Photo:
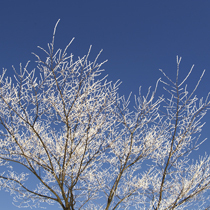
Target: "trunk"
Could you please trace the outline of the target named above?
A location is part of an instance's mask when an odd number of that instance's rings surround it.
[[[74,210],[74,208],[67,207],[63,207],[63,210]]]

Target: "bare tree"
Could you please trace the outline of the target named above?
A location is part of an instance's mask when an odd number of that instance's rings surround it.
[[[158,80],[153,92],[150,87],[145,97],[141,95],[141,89],[139,89],[139,96],[135,96],[135,106],[130,111],[130,95],[128,99],[118,95],[117,91],[120,83],[113,84],[101,76],[103,62],[99,64],[97,62],[99,54],[93,62],[88,62],[90,51],[85,56],[74,61],[72,54],[66,55],[72,40],[64,50],[54,50],[55,26],[52,43],[48,45],[48,52],[40,47],[48,56],[44,62],[37,54],[37,70],[28,71],[28,64],[18,72],[14,68],[15,78],[7,78],[5,69],[0,77],[0,163],[4,171],[0,175],[0,186],[13,194],[20,207],[36,207],[45,202],[50,204],[57,203],[65,210],[82,209],[155,209],[188,209],[190,205],[196,209],[207,207],[206,201],[210,183],[210,159],[208,155],[201,157],[196,161],[191,161],[191,153],[198,148],[203,141],[199,140],[199,133],[204,125],[201,121],[210,105],[207,95],[206,100],[200,99],[194,94],[203,76],[199,80],[192,92],[188,93],[185,83],[191,73],[192,69],[183,81],[179,82],[179,67],[181,59],[177,57],[177,75],[175,83],[161,70],[167,81]],[[156,97],[157,86],[161,81],[164,85],[167,96]]]

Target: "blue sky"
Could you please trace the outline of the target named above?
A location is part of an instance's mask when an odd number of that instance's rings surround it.
[[[74,37],[76,38],[68,51],[77,56],[86,54],[90,45],[93,45],[91,57],[94,58],[101,49],[105,50],[100,57],[100,61],[108,59],[108,63],[104,64],[105,72],[109,75],[108,79],[114,81],[119,79],[123,82],[120,89],[120,94],[128,95],[131,91],[137,95],[140,84],[143,88],[143,92],[146,93],[148,86],[154,86],[156,81],[159,77],[163,77],[158,69],[162,69],[173,79],[175,79],[176,71],[176,55],[182,56],[182,60],[180,68],[180,78],[186,76],[192,65],[195,64],[194,70],[188,82],[191,88],[199,78],[203,70],[207,69],[201,85],[196,93],[200,97],[205,97],[209,90],[210,68],[210,0],[178,0],[174,1],[162,0],[151,0],[147,1],[137,0],[108,0],[104,1],[94,0],[27,0],[7,0],[0,3],[0,69],[4,68],[8,68],[8,74],[13,75],[11,66],[14,65],[17,69],[20,62],[24,64],[29,60],[33,62],[36,58],[30,53],[33,52],[39,54],[40,50],[35,46],[47,47],[47,43],[51,41],[54,26],[58,19],[61,19],[57,29],[55,42],[55,46],[62,49]],[[202,138],[209,138],[201,148],[199,154],[203,155],[205,151],[209,153],[210,139],[210,132],[209,130],[210,122],[208,113],[205,119],[207,123],[203,131]],[[7,193],[0,191],[0,195],[1,209],[5,209],[16,210],[17,208],[11,205],[12,197]],[[57,206],[54,207],[50,206],[46,209],[57,210]],[[161,94],[162,85],[159,88]]]

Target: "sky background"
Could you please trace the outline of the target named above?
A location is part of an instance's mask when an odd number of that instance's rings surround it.
[[[57,28],[55,43],[56,48],[64,48],[73,37],[76,37],[69,50],[76,56],[82,56],[87,53],[90,45],[93,45],[91,56],[93,60],[102,48],[103,52],[99,59],[101,61],[108,59],[108,63],[104,64],[105,74],[109,75],[108,79],[114,82],[119,79],[123,82],[119,91],[121,95],[128,96],[131,91],[135,94],[138,94],[138,89],[140,85],[145,95],[149,86],[154,87],[158,78],[163,76],[158,69],[162,69],[173,79],[175,79],[176,71],[176,55],[182,56],[182,61],[180,67],[180,78],[184,78],[187,74],[193,64],[195,64],[194,70],[188,81],[189,88],[193,87],[205,68],[206,73],[196,94],[200,97],[205,97],[210,89],[209,85],[210,79],[210,0],[178,0],[174,1],[162,0],[117,0],[33,0],[3,0],[0,4],[0,71],[4,68],[8,69],[8,74],[13,75],[12,64],[18,69],[20,61],[23,65],[29,60],[31,60],[31,69],[36,58],[30,52],[40,53],[38,45],[47,49],[47,43],[51,42],[52,35],[54,26],[58,19],[62,19]],[[209,138],[200,149],[197,154],[203,155],[205,151],[209,154],[210,142],[210,113],[204,118],[207,123],[203,129],[202,138]],[[0,191],[0,209],[18,210],[18,208],[12,205],[12,197],[7,193]],[[56,210],[58,206],[48,206],[47,209]],[[163,93],[161,84],[158,91]]]

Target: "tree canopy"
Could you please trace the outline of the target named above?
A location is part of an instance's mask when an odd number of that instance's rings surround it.
[[[177,74],[175,81],[169,78],[165,72],[161,70],[165,79],[159,79],[153,89],[150,87],[146,95],[141,95],[141,88],[139,88],[139,95],[134,97],[134,105],[130,106],[131,95],[127,98],[118,94],[119,82],[113,83],[107,80],[107,76],[103,75],[102,63],[98,63],[98,54],[93,62],[89,61],[90,49],[86,55],[75,60],[73,54],[67,54],[68,48],[73,40],[63,49],[54,50],[55,27],[52,41],[48,46],[48,50],[41,48],[46,54],[46,60],[35,54],[37,61],[37,68],[30,71],[28,63],[18,71],[14,68],[14,78],[7,77],[5,68],[0,76],[0,165],[4,172],[0,172],[0,186],[4,189],[9,190],[21,207],[36,207],[45,202],[50,204],[57,203],[65,210],[82,209],[147,209],[162,210],[170,209],[207,208],[207,195],[210,185],[210,158],[208,154],[194,161],[191,159],[191,155],[205,140],[199,139],[204,124],[202,120],[209,108],[210,103],[208,97],[200,99],[194,94],[204,74],[204,71],[192,92],[188,92],[186,83],[194,67],[192,67],[185,79],[179,82],[179,69],[181,58],[177,57]],[[157,89],[161,83],[164,87],[164,95],[157,96]],[[30,180],[37,185],[29,184]],[[20,166],[22,171],[16,169]]]

